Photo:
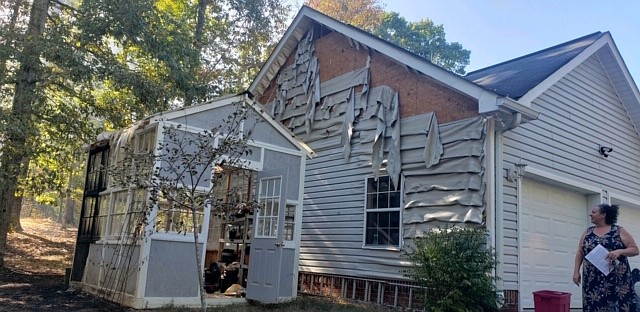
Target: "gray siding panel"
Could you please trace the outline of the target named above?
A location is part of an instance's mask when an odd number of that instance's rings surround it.
[[[83,283],[97,287],[104,287],[106,290],[119,292],[123,290],[128,294],[134,294],[137,287],[137,273],[139,270],[139,260],[140,246],[122,246],[114,244],[91,244],[88,258],[86,263]],[[123,254],[130,256],[119,260],[117,254],[121,249]],[[126,281],[122,280],[126,277]]]
[[[148,272],[145,297],[196,297],[199,293],[197,280],[198,276],[193,242],[178,242],[155,240],[152,239],[149,243],[151,244],[149,256]],[[199,246],[201,251],[203,246]]]
[[[507,168],[521,159],[530,167],[640,201],[640,138],[600,62],[597,56],[593,56],[572,71],[532,102],[532,107],[541,112],[539,119],[523,125],[504,134],[504,166]],[[517,273],[518,254],[517,245],[517,190],[513,184],[504,179],[503,202],[504,217],[503,240],[503,280],[506,289],[517,289],[518,278]],[[613,146],[613,151],[607,159],[598,154],[599,145]]]

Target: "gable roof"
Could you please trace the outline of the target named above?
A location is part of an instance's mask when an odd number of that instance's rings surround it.
[[[496,111],[509,114],[521,113],[524,121],[537,118],[537,112],[527,107],[489,90],[454,73],[433,64],[429,61],[394,44],[382,39],[356,27],[343,23],[309,7],[304,4],[248,89],[252,93],[258,96],[263,94],[288,58],[296,49],[298,43],[305,35],[310,26],[314,23],[320,24],[345,36],[357,47],[380,53],[403,65],[409,70],[432,78],[452,89],[478,100],[479,113],[488,113]]]
[[[276,120],[271,116],[245,92],[237,95],[229,95],[214,99],[210,101],[196,105],[180,108],[159,113],[150,116],[144,119],[150,123],[159,122],[163,120],[186,116],[224,106],[243,101],[246,105],[250,107],[270,125],[281,134],[309,158],[313,158],[316,154],[310,147],[303,142],[299,140],[291,133],[289,129]]]
[[[464,78],[468,80],[480,85],[501,95],[515,99],[519,99],[529,91],[592,44],[598,39],[604,35],[600,31],[592,34],[536,52],[485,68],[468,73]]]
[[[640,135],[640,93],[619,52],[609,32],[597,32],[534,53],[469,73],[464,78],[504,96],[515,99],[521,104],[529,106],[532,101],[574,69],[593,55],[597,56],[601,63],[631,120],[636,130]]]

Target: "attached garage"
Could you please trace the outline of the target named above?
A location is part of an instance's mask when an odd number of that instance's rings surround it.
[[[619,200],[612,196],[611,203],[616,204],[620,206],[620,212],[618,220],[618,224],[626,229],[633,237],[637,244],[640,244],[640,205],[636,205],[623,201]],[[631,268],[640,268],[640,256],[639,256],[629,258],[630,262]]]
[[[525,309],[534,309],[533,291],[547,289],[572,293],[571,308],[581,308],[582,304],[581,289],[572,283],[572,279],[575,255],[579,239],[589,223],[588,214],[588,201],[586,195],[568,189],[534,180],[525,178],[522,182],[522,196],[520,216],[519,220],[520,224],[520,297],[521,307]]]

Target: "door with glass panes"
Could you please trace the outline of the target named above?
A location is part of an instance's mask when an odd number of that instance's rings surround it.
[[[253,235],[251,243],[249,268],[246,298],[267,303],[274,303],[292,298],[294,290],[294,281],[297,264],[295,260],[296,248],[293,238],[294,238],[296,202],[286,202],[288,169],[277,169],[260,172],[257,176],[257,192],[258,208],[254,213]]]

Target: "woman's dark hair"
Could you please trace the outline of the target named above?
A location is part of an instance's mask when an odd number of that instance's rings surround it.
[[[598,206],[601,213],[605,214],[605,223],[608,225],[616,224],[619,213],[619,209],[618,205],[599,204]]]

